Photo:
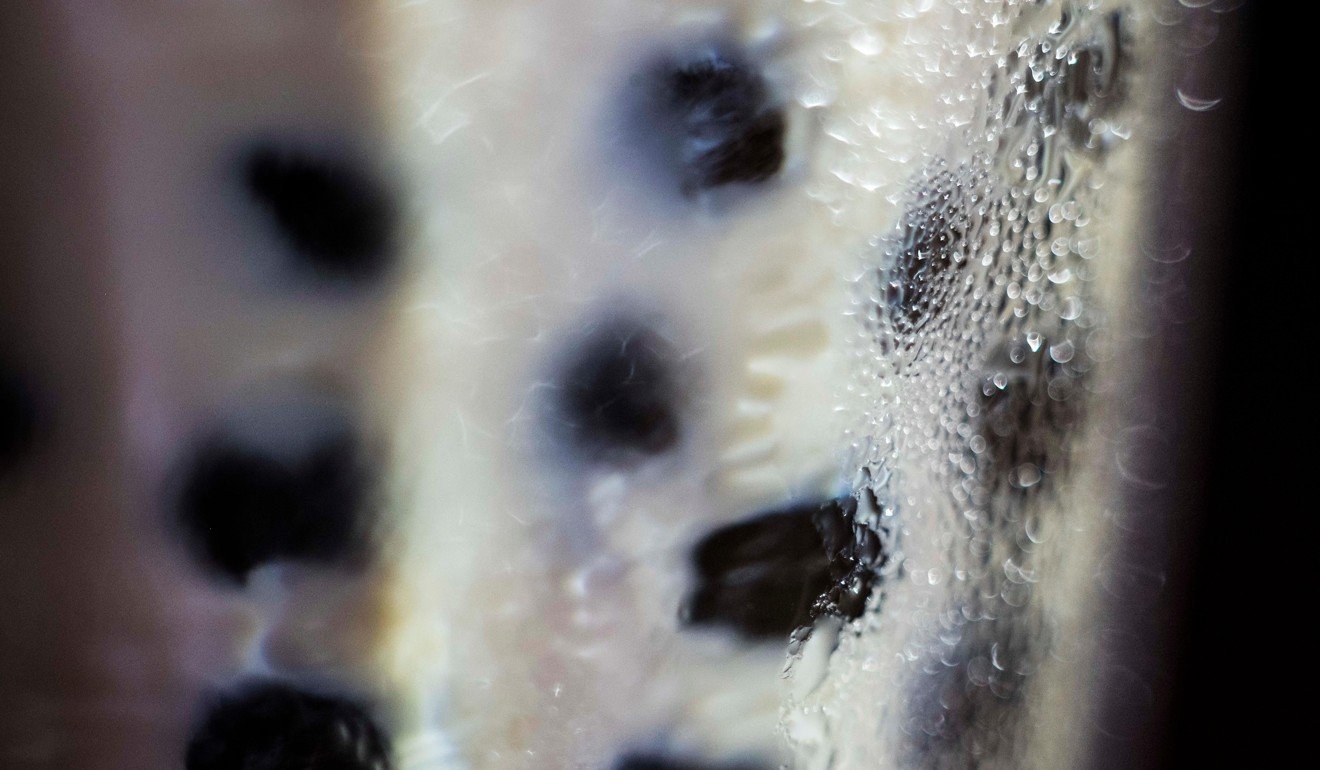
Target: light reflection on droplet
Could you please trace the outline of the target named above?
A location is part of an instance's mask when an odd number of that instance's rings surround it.
[[[1203,98],[1192,96],[1179,87],[1176,91],[1178,101],[1184,107],[1195,112],[1206,112],[1211,110],[1218,106],[1223,100],[1222,98]]]

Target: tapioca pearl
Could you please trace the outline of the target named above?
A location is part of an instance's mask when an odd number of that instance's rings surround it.
[[[35,396],[28,380],[3,362],[0,362],[0,474],[16,465],[26,453],[34,438],[38,420],[38,410]]]
[[[564,429],[564,434],[579,455],[593,461],[625,463],[671,451],[680,440],[682,394],[677,373],[678,357],[671,343],[645,325],[634,321],[608,321],[588,336],[571,342],[557,380],[555,419]]]
[[[794,629],[809,622],[811,605],[829,589],[828,558],[810,517],[814,507],[762,514],[706,534],[691,552],[696,581],[684,606],[683,618],[689,625],[722,627],[749,638],[786,640]]]
[[[878,536],[854,520],[855,501],[851,498],[811,503],[761,513],[706,534],[694,546],[691,554],[694,582],[679,616],[687,626],[724,628],[750,640],[786,641],[795,630],[811,623],[819,613],[829,612],[853,619],[862,614],[881,555]]]
[[[286,415],[269,414],[279,403],[236,416],[209,431],[187,451],[179,472],[175,504],[177,519],[195,557],[208,568],[238,584],[244,584],[251,569],[273,562],[290,561],[330,564],[351,562],[364,548],[369,527],[373,475],[365,447],[348,415],[335,406],[320,402],[288,404]]]
[[[979,397],[972,405],[974,432],[970,445],[985,481],[1013,496],[1040,494],[1051,486],[1053,477],[1066,462],[1068,438],[1081,416],[1081,406],[1077,397],[1081,372],[1070,363],[1061,364],[1050,355],[1050,346],[1042,344],[1037,351],[1024,340],[1015,340],[990,360],[990,374],[981,381]]]
[[[856,494],[830,500],[818,506],[812,518],[830,563],[831,586],[815,608],[817,612],[824,612],[850,620],[858,619],[867,611],[872,592],[889,560],[889,554],[884,544],[890,540],[890,533],[882,527],[877,530],[875,522],[882,516],[881,506],[871,489],[863,489]],[[863,505],[867,511],[865,516],[859,510]]]
[[[968,208],[984,204],[985,184],[981,176],[967,169],[959,169],[952,172],[943,170],[929,174],[928,179],[914,189],[895,236],[885,241],[885,253],[879,277],[887,314],[896,332],[905,336],[921,329],[941,312],[960,269],[966,264],[969,231],[972,227]]]
[[[1051,654],[1055,622],[1030,605],[1015,606],[992,599],[995,585],[980,585],[983,592],[949,614],[951,625],[933,630],[933,637],[917,640],[912,649],[926,650],[927,662],[914,667],[915,676],[899,685],[905,690],[901,710],[893,715],[909,738],[909,750],[913,765],[932,767],[966,766],[970,756],[993,756],[998,744],[1013,735],[1023,717],[1024,698],[1034,675]],[[987,612],[987,601],[996,609]]]
[[[670,55],[651,67],[641,79],[647,85],[642,99],[640,129],[648,134],[640,140],[658,148],[659,159],[675,173],[681,193],[688,196],[732,184],[750,185],[767,181],[780,171],[785,161],[786,115],[756,63],[730,45],[721,45],[681,57]]]
[[[388,738],[364,705],[349,698],[310,693],[281,682],[261,682],[244,685],[234,692],[211,697],[186,749],[185,764],[187,770],[342,770],[388,770],[392,765]]]
[[[684,131],[681,158],[685,168],[684,184],[686,189],[700,190],[737,182],[760,182],[779,172],[784,160],[783,145],[786,123],[783,111],[770,107],[765,81],[749,64],[717,54],[683,64],[669,73],[666,84],[670,109],[679,113]]]
[[[294,258],[291,262],[314,278],[347,283],[368,283],[383,276],[397,260],[400,222],[399,207],[391,188],[371,170],[348,155],[287,143],[264,141],[252,145],[242,157],[242,176],[246,190]]]

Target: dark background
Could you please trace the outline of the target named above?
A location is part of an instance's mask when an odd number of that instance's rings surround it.
[[[1220,265],[1199,283],[1207,311],[1187,332],[1210,344],[1192,345],[1207,354],[1183,375],[1207,377],[1211,385],[1202,398],[1180,405],[1190,421],[1207,414],[1199,440],[1182,447],[1192,471],[1182,478],[1176,520],[1172,570],[1188,577],[1168,617],[1170,637],[1171,714],[1161,743],[1144,764],[1174,768],[1194,766],[1301,767],[1316,762],[1308,749],[1315,711],[1309,689],[1316,663],[1314,601],[1301,597],[1314,566],[1313,500],[1303,493],[1315,454],[1312,336],[1314,321],[1302,318],[1315,248],[1303,248],[1301,235],[1317,214],[1301,208],[1314,200],[1314,110],[1306,93],[1314,88],[1314,63],[1294,61],[1311,41],[1300,40],[1308,26],[1292,3],[1248,1],[1231,15],[1228,33],[1208,53],[1214,64],[1204,76],[1228,88],[1224,104],[1195,130],[1205,141],[1187,149],[1199,168],[1192,210],[1179,213],[1196,223],[1195,247]]]

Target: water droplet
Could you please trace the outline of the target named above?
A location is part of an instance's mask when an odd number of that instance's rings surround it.
[[[1034,464],[1030,463],[1024,463],[1016,468],[1014,473],[1015,477],[1015,482],[1019,487],[1026,488],[1032,487],[1040,481],[1042,477],[1040,468]]]
[[[1055,345],[1050,346],[1049,351],[1050,358],[1057,363],[1063,364],[1071,361],[1075,354],[1075,347],[1071,340],[1066,340]]]

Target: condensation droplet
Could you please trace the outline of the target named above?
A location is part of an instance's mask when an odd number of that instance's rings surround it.
[[[1050,346],[1049,353],[1051,359],[1057,363],[1063,364],[1071,361],[1075,354],[1075,347],[1071,340],[1066,340],[1055,345]]]

